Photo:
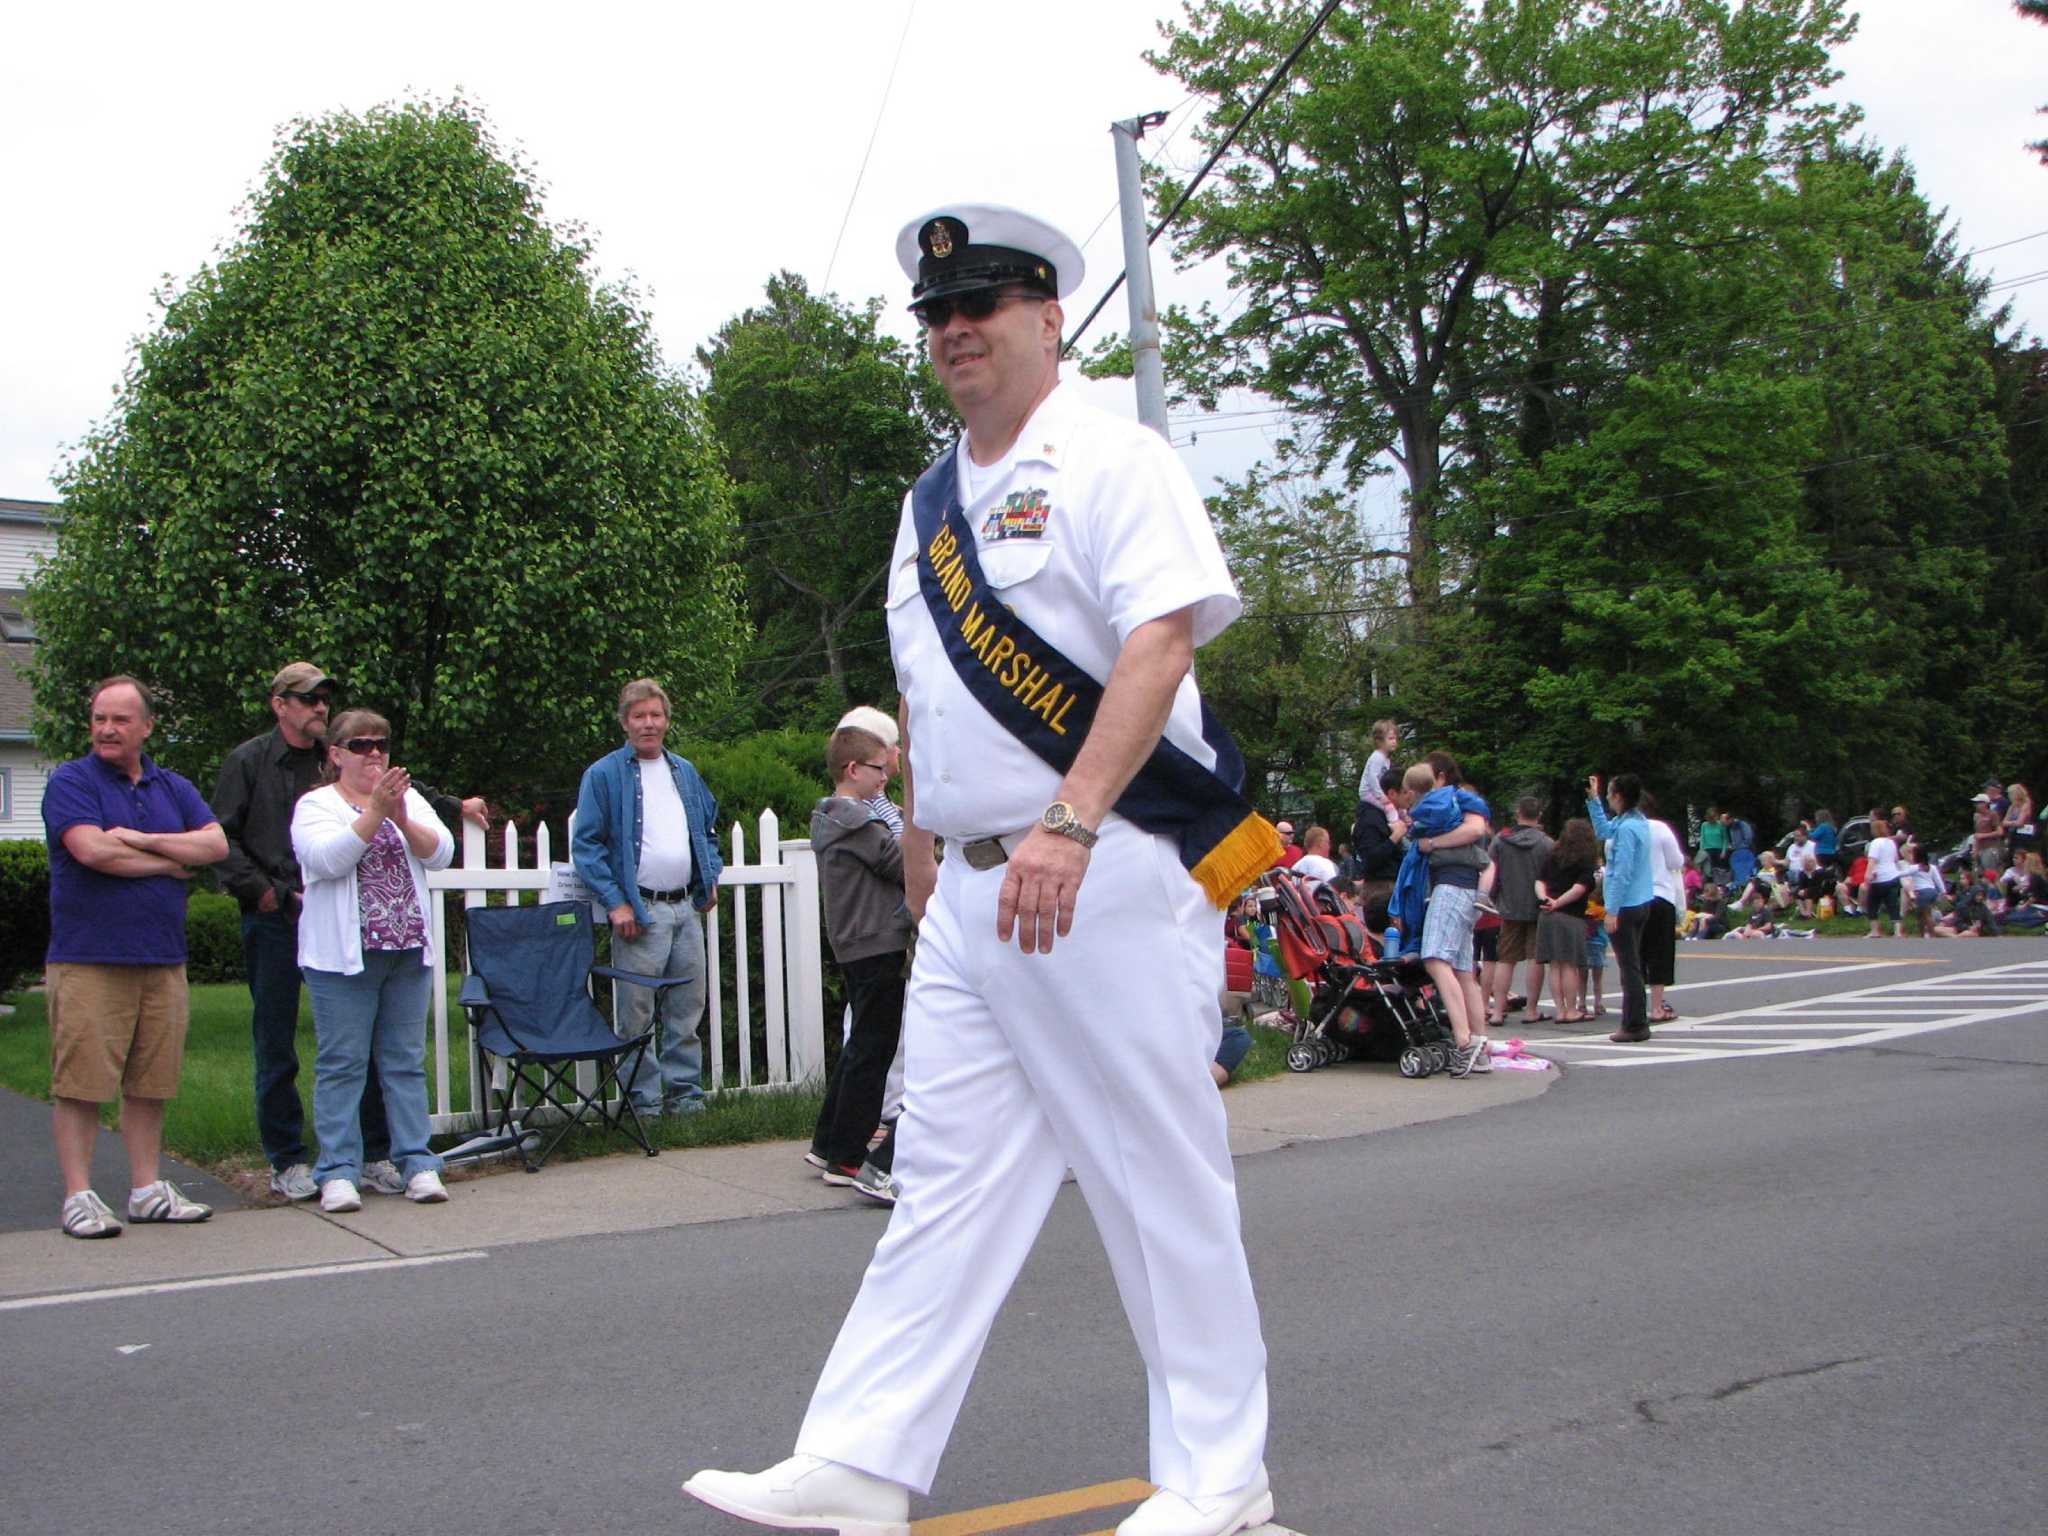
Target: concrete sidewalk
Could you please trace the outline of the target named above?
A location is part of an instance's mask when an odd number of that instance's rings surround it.
[[[46,1295],[356,1262],[414,1258],[541,1241],[848,1207],[868,1213],[879,1236],[887,1210],[845,1190],[826,1186],[802,1160],[803,1141],[670,1150],[653,1159],[634,1153],[550,1165],[532,1177],[515,1170],[451,1176],[449,1204],[422,1207],[400,1199],[367,1197],[359,1214],[326,1216],[313,1204],[230,1208],[236,1197],[205,1180],[222,1198],[212,1221],[193,1227],[132,1227],[114,1241],[78,1242],[56,1229],[51,1201],[42,1227],[0,1234],[0,1299]],[[1306,1075],[1289,1074],[1225,1091],[1234,1155],[1255,1155],[1294,1143],[1347,1137],[1476,1111],[1539,1096],[1560,1074],[1506,1071],[1456,1081],[1443,1074],[1419,1081],[1402,1080],[1391,1066],[1351,1064]],[[37,1187],[51,1183],[45,1167]]]

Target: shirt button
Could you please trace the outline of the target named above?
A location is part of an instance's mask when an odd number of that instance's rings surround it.
[[[942,771],[940,775],[941,782],[951,783],[951,777],[949,772]]]

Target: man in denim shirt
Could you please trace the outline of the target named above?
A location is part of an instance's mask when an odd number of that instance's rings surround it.
[[[644,677],[624,686],[617,710],[627,743],[588,767],[581,780],[572,845],[573,864],[593,894],[608,910],[612,933],[611,964],[644,975],[689,978],[660,992],[659,1037],[652,1067],[644,1061],[626,1089],[639,1116],[694,1114],[703,1109],[701,1024],[706,1002],[706,953],[700,914],[713,906],[723,865],[716,843],[717,805],[693,764],[663,746],[670,723],[669,699],[658,682]],[[628,986],[618,991],[615,1027],[623,1039],[645,1032],[657,1006],[653,989]]]

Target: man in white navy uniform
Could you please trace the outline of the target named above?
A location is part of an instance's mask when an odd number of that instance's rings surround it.
[[[1071,1164],[1100,1233],[1147,1372],[1153,1495],[1118,1527],[1119,1536],[1225,1536],[1267,1521],[1265,1352],[1242,1244],[1224,1112],[1208,1066],[1218,1044],[1222,956],[1217,910],[1168,837],[1149,834],[1112,810],[1164,735],[1207,769],[1218,755],[1205,743],[1191,654],[1236,618],[1241,606],[1201,500],[1186,470],[1158,435],[1091,407],[1058,381],[1063,298],[1079,285],[1083,264],[1073,241],[1038,219],[993,205],[949,205],[906,226],[897,244],[934,366],[966,426],[954,488],[988,586],[1016,617],[1106,688],[1064,775],[1036,755],[971,692],[921,582],[912,498],[907,498],[889,572],[888,620],[904,718],[906,894],[922,918],[905,1022],[907,1089],[896,1169],[904,1190],[820,1379],[791,1458],[759,1474],[700,1471],[684,1491],[758,1524],[862,1536],[908,1536],[908,1491],[927,1492],[991,1325]],[[1024,668],[1000,681],[1058,732],[1065,713]]]

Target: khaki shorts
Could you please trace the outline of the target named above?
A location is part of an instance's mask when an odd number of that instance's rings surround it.
[[[53,1096],[104,1104],[121,1096],[167,1101],[177,1092],[188,1025],[188,992],[185,965],[113,965],[54,963],[45,967],[48,1018],[52,1033]]]
[[[1514,965],[1534,957],[1536,921],[1521,922],[1503,918],[1500,929],[1497,956],[1499,963]]]

